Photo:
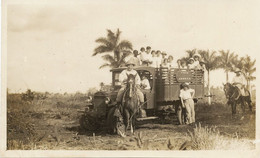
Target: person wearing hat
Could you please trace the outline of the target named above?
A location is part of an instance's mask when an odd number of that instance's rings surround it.
[[[135,64],[132,58],[126,62],[127,69],[123,70],[119,75],[119,80],[121,83],[121,87],[119,91],[118,92],[116,100],[117,101],[117,105],[120,105],[124,92],[125,91],[128,77],[127,76],[131,74],[134,75],[135,75],[135,85],[137,86],[136,93],[138,95],[140,102],[141,106],[143,104],[144,100],[144,96],[140,89],[141,80],[139,75],[135,69],[134,71],[133,67],[135,66]]]
[[[194,62],[194,68],[197,69],[201,69],[200,65],[201,55],[197,53],[196,52],[193,56]]]
[[[240,91],[242,96],[247,96],[250,94],[245,92],[249,92],[246,90],[246,81],[245,77],[241,74],[241,70],[237,68],[236,68],[234,72],[236,73],[236,77],[235,75],[232,81],[232,84],[237,87],[238,87]]]
[[[186,109],[186,114],[187,118],[186,123],[189,124],[190,124],[195,122],[195,116],[194,103],[193,98],[195,94],[195,90],[190,88],[189,89],[189,84],[187,83],[182,83],[181,86],[180,95],[179,95],[181,102],[182,107]]]
[[[188,68],[190,69],[194,69],[195,67],[194,61],[196,61],[192,58],[190,58],[189,61]]]
[[[139,54],[137,50],[134,50],[133,53],[134,55],[133,60],[135,64],[135,66],[140,66],[140,58]]]
[[[181,59],[179,59],[175,62],[177,62],[177,67],[180,68],[181,66]]]
[[[167,53],[163,51],[161,54],[162,56],[161,63],[162,65],[165,60],[166,58],[167,60],[166,55],[167,57]]]
[[[133,67],[135,66],[135,64],[133,60],[133,58],[132,58],[130,59],[126,62],[127,69],[123,70],[119,75],[119,80],[121,83],[121,87],[119,91],[118,92],[116,100],[119,106],[119,104],[121,104],[122,97],[126,87],[127,81],[127,76],[131,74],[136,76],[135,79],[135,84],[137,87],[137,88],[136,92],[140,100],[141,105],[144,101],[144,96],[140,89],[141,80],[139,75],[135,69],[134,71]]]

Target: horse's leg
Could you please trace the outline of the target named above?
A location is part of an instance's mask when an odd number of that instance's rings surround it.
[[[234,101],[231,105],[232,111],[232,115],[235,115],[236,113],[236,103]]]
[[[133,122],[131,120],[130,122],[130,126],[131,134],[135,133],[134,132],[133,126]]]
[[[131,129],[131,133],[134,134],[135,126],[135,121],[136,117],[135,119],[135,114],[131,114],[133,115],[130,121]]]
[[[250,95],[246,97],[246,101],[249,107],[251,113],[252,111],[252,103]]]
[[[240,100],[239,98],[240,101],[243,114],[244,116],[245,112],[245,100],[244,96],[241,96]]]
[[[134,132],[135,132],[136,126],[136,115],[134,115],[132,119],[133,131]]]
[[[126,132],[129,127],[129,122],[130,116],[129,112],[125,107],[124,111],[125,115],[125,121],[124,119],[125,125],[125,130]]]

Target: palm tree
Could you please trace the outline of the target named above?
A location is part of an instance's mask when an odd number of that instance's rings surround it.
[[[242,58],[243,60],[243,66],[241,70],[245,77],[247,81],[247,86],[250,92],[251,92],[251,83],[249,83],[257,78],[254,75],[253,77],[253,73],[256,72],[256,68],[255,66],[256,60],[254,60],[252,61],[250,57],[250,56],[247,55],[246,57]]]
[[[219,67],[223,69],[224,69],[224,70],[226,74],[226,82],[228,82],[229,81],[228,72],[232,71],[232,65],[235,61],[237,59],[238,55],[235,55],[233,51],[231,54],[229,50],[228,50],[225,52],[224,50],[220,50],[222,51],[218,51],[220,52],[219,61]]]
[[[214,70],[218,68],[219,68],[219,58],[216,54],[218,53],[215,51],[210,52],[209,50],[199,50],[198,52],[204,60],[205,64],[205,68],[206,68],[208,75],[208,84],[207,86],[209,98],[208,101],[209,105],[211,104],[210,89],[210,71]]]
[[[191,49],[193,50],[186,50],[187,56],[180,59],[183,60],[187,63],[188,63],[190,58],[192,58],[194,54],[195,54],[197,50],[195,49]]]
[[[115,33],[108,29],[107,32],[107,37],[101,37],[96,40],[96,42],[100,44],[98,47],[96,47],[92,56],[95,56],[99,54],[109,53],[113,53],[113,56],[109,54],[106,54],[101,57],[108,63],[103,64],[100,68],[107,67],[107,66],[112,67],[118,67],[124,63],[124,59],[130,54],[131,54],[132,47],[132,43],[130,41],[126,40],[124,40],[120,41],[120,38],[121,32],[118,28],[117,31]]]

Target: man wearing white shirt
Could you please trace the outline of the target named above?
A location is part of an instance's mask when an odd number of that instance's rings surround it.
[[[129,78],[126,76],[131,74],[136,76],[135,79],[135,84],[137,88],[136,89],[137,96],[138,96],[140,101],[140,105],[142,105],[144,101],[144,96],[140,89],[141,80],[139,75],[138,75],[137,71],[132,68],[135,66],[134,62],[131,57],[131,59],[126,63],[127,69],[123,70],[120,74],[119,76],[119,80],[121,83],[121,87],[119,91],[118,92],[116,100],[118,105],[122,104],[121,103],[122,98],[125,90],[126,89],[127,79]]]
[[[193,98],[195,94],[195,90],[190,88],[189,89],[189,85],[188,83],[184,83],[180,86],[182,87],[180,91],[180,95],[179,96],[181,100],[182,107],[186,109],[187,119],[187,124],[190,124],[195,122],[195,116],[194,103]]]
[[[247,91],[245,85],[246,85],[246,81],[244,76],[242,75],[240,70],[238,69],[235,70],[236,76],[235,75],[232,81],[232,84],[237,87],[238,87],[240,91],[242,96],[247,96],[250,94],[246,93]]]

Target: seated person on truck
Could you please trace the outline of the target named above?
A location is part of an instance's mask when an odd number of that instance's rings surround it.
[[[140,87],[145,90],[150,90],[151,89],[149,81],[145,75],[142,75],[142,78]]]
[[[168,67],[171,68],[177,68],[178,67],[176,62],[175,64],[174,57],[172,55],[169,55],[168,58],[167,63],[168,61]]]
[[[140,56],[137,50],[135,50],[133,51],[134,57],[133,58],[135,65],[136,66],[140,66],[141,65]]]
[[[136,92],[138,96],[140,101],[140,105],[142,105],[144,101],[144,96],[140,89],[140,86],[141,82],[140,77],[137,72],[137,71],[132,68],[135,66],[134,62],[131,57],[131,59],[128,59],[130,60],[126,62],[127,69],[123,70],[120,74],[119,76],[119,80],[121,83],[121,87],[119,91],[118,92],[116,100],[118,106],[122,105],[121,104],[122,98],[127,85],[127,78],[128,80],[127,75],[133,74],[131,75],[136,75],[135,80],[135,84],[137,88]]]
[[[182,60],[180,65],[180,69],[187,69],[187,65],[186,61]]]
[[[201,55],[197,53],[196,52],[193,56],[194,62],[194,68],[196,69],[200,69],[201,68],[200,65]]]
[[[177,67],[180,68],[181,66],[181,59],[179,59],[175,62],[177,63]]]
[[[189,60],[188,68],[190,69],[194,69],[195,67],[194,60],[195,59],[191,58]]]
[[[142,65],[144,66],[148,66],[152,63],[151,58],[151,53],[150,55],[151,47],[148,46],[146,49],[148,50],[146,52],[145,50],[142,46],[141,51],[141,55],[140,56],[142,61]]]
[[[154,67],[154,68],[158,67],[157,60],[158,60],[157,57],[155,50],[152,50],[151,53],[152,57],[151,55],[151,61],[152,63],[148,66]]]

